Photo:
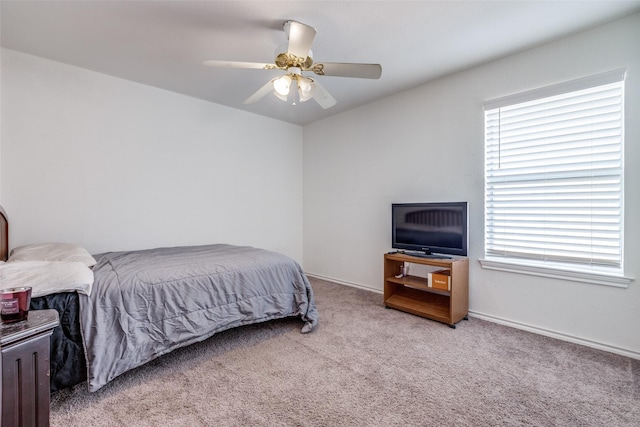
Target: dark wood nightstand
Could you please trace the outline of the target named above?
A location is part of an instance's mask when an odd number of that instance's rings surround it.
[[[0,364],[1,385],[0,392],[0,409],[1,415],[0,426],[49,426],[50,382],[50,336],[53,330],[59,323],[57,310],[31,310],[26,321],[0,325],[0,349],[1,353]]]

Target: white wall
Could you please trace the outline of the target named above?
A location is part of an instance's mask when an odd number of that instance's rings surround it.
[[[1,201],[11,220],[10,246],[45,241],[69,241],[83,244],[92,252],[187,244],[226,243],[253,245],[282,252],[302,263],[302,131],[300,127],[82,69],[4,49],[2,53],[2,156],[0,165]]]
[[[308,273],[350,284],[380,290],[383,285],[383,253],[390,249],[390,203],[467,200],[470,204],[470,309],[475,315],[640,358],[640,286],[637,279],[626,289],[558,280],[482,269],[477,260],[483,256],[483,101],[622,67],[628,68],[626,84],[625,255],[625,274],[640,279],[640,227],[640,120],[640,13],[619,21],[435,81],[416,89],[304,127],[304,247],[305,269]]]

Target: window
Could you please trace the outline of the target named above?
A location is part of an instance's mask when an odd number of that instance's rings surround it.
[[[491,101],[485,105],[485,258],[483,268],[503,263],[527,267],[536,274],[550,269],[617,276],[622,276],[623,248],[623,120],[624,71],[616,71]]]

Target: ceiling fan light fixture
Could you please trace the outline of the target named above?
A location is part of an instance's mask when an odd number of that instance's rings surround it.
[[[273,85],[276,95],[284,96],[286,101],[286,98],[289,93],[292,79],[289,75],[285,75],[281,77],[274,80]]]
[[[299,100],[302,102],[306,101],[312,98],[315,92],[315,83],[312,79],[305,77],[299,77],[297,80],[298,86],[298,90]]]

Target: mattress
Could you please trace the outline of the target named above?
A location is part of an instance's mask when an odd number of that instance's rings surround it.
[[[90,296],[73,292],[57,293],[31,299],[31,309],[56,309],[60,315],[60,325],[54,329],[51,339],[51,391],[57,391],[86,381],[90,391],[96,391],[121,374],[172,350],[206,339],[222,330],[283,317],[296,316],[302,320],[302,333],[312,331],[318,324],[318,314],[310,284],[298,264],[284,255],[256,248],[225,245],[207,245],[120,252],[113,252],[96,255],[97,264],[93,267],[94,281]]]

